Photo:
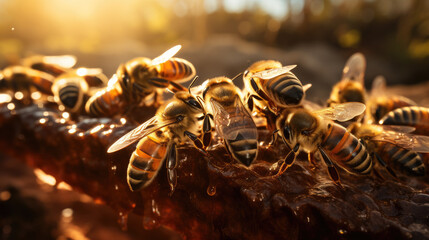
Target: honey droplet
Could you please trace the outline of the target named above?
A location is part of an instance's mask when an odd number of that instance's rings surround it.
[[[207,194],[210,196],[214,196],[216,193],[216,186],[212,185],[209,185],[207,189]]]

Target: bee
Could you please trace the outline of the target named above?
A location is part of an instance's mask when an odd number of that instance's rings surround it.
[[[368,124],[376,123],[386,114],[390,111],[400,107],[416,105],[413,101],[401,96],[386,96],[385,92],[386,90],[386,85],[384,77],[378,76],[373,82],[371,92],[368,96],[364,86],[364,77],[366,66],[366,60],[363,54],[359,53],[355,53],[347,61],[343,69],[343,75],[341,81],[334,86],[331,92],[328,102],[328,106],[332,106],[339,103],[352,102],[358,102],[365,103],[367,107],[367,110],[364,116],[360,116],[353,121],[360,121],[365,117],[365,122],[370,123]]]
[[[248,105],[250,110],[253,111],[253,99],[258,100],[256,105],[260,110],[268,107],[271,112],[278,113],[280,108],[283,108],[300,105],[305,96],[305,91],[312,85],[307,85],[303,86],[300,80],[290,71],[296,67],[296,65],[283,66],[280,62],[272,60],[262,60],[254,63],[245,71],[243,77],[245,88],[248,92]]]
[[[201,86],[203,99],[208,111],[214,122],[217,135],[223,139],[226,148],[233,158],[247,166],[251,164],[257,156],[258,150],[258,134],[256,126],[250,114],[244,106],[241,100],[241,90],[233,84],[232,80],[226,77],[217,77],[205,81]],[[211,129],[208,118],[206,118],[203,125],[203,132],[205,133]]]
[[[366,103],[366,92],[364,86],[364,75],[366,67],[366,60],[363,54],[359,53],[355,53],[348,59],[343,69],[343,74],[341,79],[333,88],[330,95],[328,102],[328,106],[332,106],[336,104],[344,103],[349,102],[355,102]]]
[[[127,146],[140,139],[137,145],[136,150],[132,153],[128,167],[127,174],[128,185],[132,191],[137,191],[150,185],[153,180],[159,172],[164,162],[166,162],[168,181],[172,192],[177,184],[177,178],[176,167],[178,162],[177,155],[177,146],[189,139],[191,140],[198,149],[203,149],[202,141],[197,137],[200,127],[198,123],[202,118],[198,116],[205,112],[201,104],[191,93],[184,91],[178,91],[171,100],[163,104],[157,111],[155,116],[120,138],[106,152],[111,153],[117,151]]]
[[[382,118],[379,122],[379,124],[386,125],[399,125],[410,126],[415,127],[416,131],[414,132],[417,134],[429,135],[429,108],[416,106],[408,106],[410,107],[405,107],[394,109],[396,110],[391,111]]]
[[[120,65],[115,75],[109,80],[108,87],[94,94],[88,101],[85,107],[86,111],[91,115],[96,116],[113,116],[125,112],[129,106],[138,105],[149,96],[153,96],[156,102],[160,89],[167,88],[174,91],[185,90],[178,83],[184,82],[189,80],[195,76],[196,72],[194,67],[191,63],[184,59],[172,57],[180,50],[181,46],[177,45],[162,54],[153,60],[143,57],[133,59],[124,64]]]
[[[83,109],[84,104],[88,97],[91,91],[96,91],[93,89],[98,89],[106,85],[108,80],[106,76],[103,74],[101,69],[97,68],[79,68],[62,74],[55,78],[54,82],[52,86],[52,90],[54,97],[58,104],[64,106],[65,110],[74,113],[80,113]]]
[[[422,157],[419,153],[425,153],[429,152],[429,137],[425,136],[411,134],[414,129],[413,127],[377,125],[368,124],[354,123],[347,129],[353,134],[365,142],[368,152],[384,167],[390,172],[390,174],[396,177],[395,173],[390,169],[390,165],[410,175],[421,176],[425,174],[425,168]]]
[[[281,164],[277,176],[281,174],[294,163],[296,157],[299,151],[303,150],[308,153],[309,161],[314,163],[313,154],[319,151],[328,168],[328,171],[335,184],[340,185],[340,179],[334,163],[338,166],[351,173],[363,175],[367,175],[371,172],[373,164],[368,153],[364,145],[344,127],[334,122],[333,120],[342,122],[347,121],[361,114],[365,111],[365,105],[361,103],[353,102],[349,103],[340,104],[313,112],[303,108],[285,109],[276,122],[277,128],[276,132],[280,135],[283,140],[292,150],[285,158],[277,164]]]
[[[77,60],[75,56],[71,55],[47,56],[39,55],[35,55],[23,59],[21,62],[22,65],[33,69],[48,73],[56,77],[67,72],[76,64]]]
[[[51,87],[54,79],[52,75],[39,71],[29,68],[21,66],[13,66],[3,69],[0,73],[0,91],[6,92],[10,91],[14,93],[21,92],[25,100],[31,101],[30,94],[36,90],[40,92],[45,94],[52,95]]]

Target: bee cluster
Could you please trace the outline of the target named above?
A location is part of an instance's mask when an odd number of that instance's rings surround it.
[[[364,74],[367,60],[359,53],[352,55],[345,65],[342,78],[333,88],[326,108],[305,100],[305,95],[311,84],[304,85],[292,71],[297,65],[283,66],[279,61],[267,60],[256,62],[235,78],[219,77],[209,79],[197,86],[193,86],[197,79],[195,67],[187,60],[174,57],[181,47],[175,46],[154,59],[137,58],[120,65],[110,80],[97,68],[73,68],[77,60],[72,56],[40,56],[24,59],[20,66],[7,67],[0,72],[0,91],[9,92],[23,103],[35,101],[34,93],[39,93],[38,99],[48,100],[53,97],[60,109],[76,116],[105,117],[116,117],[127,116],[131,109],[143,109],[149,105],[159,107],[154,116],[116,141],[107,151],[114,152],[124,148],[139,140],[135,150],[130,157],[127,173],[127,182],[132,191],[142,190],[151,183],[165,162],[168,181],[172,192],[177,184],[178,145],[190,142],[205,155],[215,140],[221,140],[232,158],[248,168],[257,157],[259,148],[275,148],[277,144],[284,144],[291,149],[285,158],[274,164],[278,176],[292,166],[299,152],[307,152],[309,163],[315,164],[315,158],[321,158],[327,166],[330,177],[337,185],[342,186],[336,166],[350,173],[358,175],[380,174],[377,165],[389,172],[395,178],[395,170],[399,170],[409,175],[420,176],[426,172],[422,154],[429,152],[429,113],[429,109],[417,106],[413,101],[400,96],[388,96],[384,94],[385,81],[381,76],[375,79],[371,92],[367,93],[364,87]],[[266,145],[260,143],[258,133],[260,128],[265,128],[272,133],[272,141]],[[161,97],[164,90],[168,90],[175,95],[165,102]],[[244,89],[239,88],[232,82],[241,76],[244,82]],[[180,84],[193,79],[188,88]]]

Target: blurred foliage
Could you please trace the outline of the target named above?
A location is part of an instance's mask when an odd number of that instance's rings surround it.
[[[234,3],[239,5],[232,11],[229,6],[234,0],[131,0],[127,1],[117,0],[94,0],[90,1],[80,0],[52,0],[0,0],[0,14],[2,18],[0,25],[0,55],[4,58],[11,58],[14,54],[18,56],[42,49],[48,52],[74,52],[95,53],[112,49],[116,46],[138,42],[149,46],[188,42],[195,44],[201,44],[215,34],[235,34],[246,40],[281,48],[289,48],[297,44],[312,42],[321,42],[337,48],[347,55],[357,50],[386,57],[397,63],[416,69],[417,74],[427,74],[426,66],[429,62],[429,0],[286,0],[282,1],[242,0]],[[282,3],[285,8],[283,15],[274,15],[269,11],[283,9],[275,5]],[[217,7],[207,10],[209,3]]]

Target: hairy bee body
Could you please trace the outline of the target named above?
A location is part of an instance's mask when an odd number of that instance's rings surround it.
[[[157,137],[155,133],[140,140],[137,145],[136,150],[132,153],[128,167],[127,172],[128,179],[128,183],[131,189],[136,190],[141,189],[149,185],[155,177],[164,159],[165,159],[169,142],[168,138]]]
[[[203,98],[207,105],[211,106],[210,111],[214,117],[215,128],[217,133],[224,141],[226,147],[234,159],[239,161],[247,166],[249,166],[257,156],[258,148],[258,135],[255,123],[250,115],[244,107],[241,101],[241,95],[240,91],[232,82],[229,78],[223,77],[210,79],[203,83]]]
[[[158,65],[157,70],[158,73],[160,77],[171,81],[175,81],[180,80],[180,82],[183,82],[188,80],[195,76],[195,70],[192,64],[188,61],[184,59],[178,58],[171,58],[171,59],[163,63]]]
[[[271,102],[276,106],[270,106],[271,108],[276,107],[284,108],[299,105],[304,97],[305,92],[301,82],[292,72],[288,71],[280,72],[267,77],[263,79],[254,75],[267,70],[283,68],[281,62],[270,60],[262,60],[254,63],[247,69],[243,77],[246,89],[252,94],[257,95],[266,101]],[[252,86],[252,80],[256,83],[257,86]]]
[[[172,192],[177,184],[177,174],[175,169],[178,161],[176,145],[184,142],[188,139],[192,140],[197,148],[203,147],[197,136],[200,130],[198,123],[201,117],[200,115],[205,113],[204,109],[194,97],[189,92],[176,92],[174,98],[160,106],[155,116],[128,133],[115,142],[109,149],[108,152],[115,152],[125,147],[138,140],[139,141],[135,150],[130,157],[127,173],[127,179],[129,186],[132,191],[137,191],[149,185],[158,173],[164,162],[166,162],[167,174],[168,179]]]
[[[348,172],[356,174],[365,175],[371,173],[373,163],[364,145],[352,134],[344,127],[332,121],[325,119],[314,114],[305,109],[286,110],[277,121],[277,128],[280,129],[279,134],[285,141],[289,143],[292,148],[297,145],[308,153],[313,153],[317,151],[324,151],[329,159]]]
[[[25,96],[29,96],[29,95],[33,90],[37,90],[45,94],[51,95],[52,93],[51,88],[54,78],[52,75],[39,71],[30,68],[19,66],[12,66],[4,69],[0,72],[0,91],[6,91],[19,92],[17,91],[23,92]]]
[[[383,117],[379,122],[380,124],[387,125],[401,125],[416,126],[416,127],[421,125],[425,126],[429,125],[429,108],[415,106],[406,107],[398,108],[390,112]],[[419,128],[416,129],[419,130]]]
[[[386,97],[382,96],[382,97],[375,98],[374,100],[368,102],[367,104],[374,123],[378,123],[386,114],[398,108],[406,107],[411,106],[415,106],[416,104],[415,102],[407,98],[400,96],[394,96]]]
[[[398,146],[394,144],[386,142],[377,142],[377,151],[382,158],[387,160],[389,164],[393,165],[393,166],[402,171],[410,175],[421,176],[425,175],[425,166],[423,162],[422,156],[418,153]]]
[[[126,112],[128,106],[139,105],[142,101],[148,97],[153,96],[157,102],[157,97],[161,89],[170,87],[169,82],[178,83],[187,81],[194,77],[196,73],[194,66],[189,62],[183,59],[177,58],[170,58],[158,64],[154,64],[152,59],[141,57],[130,60],[126,64],[121,64],[117,70],[116,74],[109,84],[109,88],[92,96],[85,107],[87,112],[91,115],[96,116],[112,116]]]
[[[344,127],[336,123],[332,123],[328,124],[328,128],[324,135],[322,140],[321,147],[326,150],[326,152],[332,160],[340,166],[347,171],[352,173],[365,175],[370,174],[373,166],[372,160],[365,147],[354,135],[347,131]]]

